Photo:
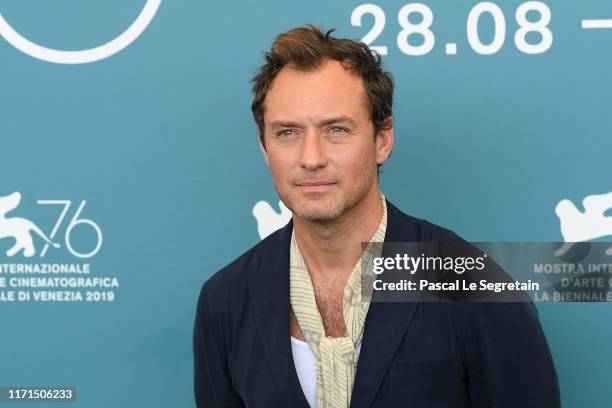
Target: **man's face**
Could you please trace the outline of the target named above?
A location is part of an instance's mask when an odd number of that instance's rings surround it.
[[[295,215],[308,220],[332,220],[359,204],[373,188],[378,190],[377,175],[377,163],[383,163],[391,150],[387,139],[374,136],[374,128],[370,118],[363,81],[336,61],[328,60],[317,71],[303,72],[287,66],[277,74],[265,99],[264,134],[266,149],[262,151],[270,168],[277,192],[284,203]],[[391,144],[393,138],[391,129]]]

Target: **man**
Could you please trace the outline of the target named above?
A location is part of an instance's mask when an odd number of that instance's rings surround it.
[[[258,140],[280,198],[293,213],[291,221],[214,275],[203,285],[197,308],[194,332],[195,395],[198,407],[446,407],[559,407],[559,393],[555,368],[532,303],[371,302],[360,296],[362,242],[463,241],[450,231],[405,214],[387,201],[379,190],[377,169],[390,155],[394,140],[392,113],[393,80],[367,46],[356,41],[335,38],[309,25],[279,35],[254,81],[253,113],[259,129]]]

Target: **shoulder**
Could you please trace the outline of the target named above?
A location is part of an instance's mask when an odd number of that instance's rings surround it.
[[[476,341],[481,336],[491,336],[504,342],[508,339],[513,338],[517,341],[526,333],[532,333],[540,338],[542,334],[537,310],[531,300],[526,295],[523,302],[449,302],[445,304],[451,321],[459,337],[467,341]],[[393,220],[394,226],[397,230],[393,237],[399,241],[398,237],[407,242],[411,241],[440,242],[455,245],[463,250],[473,250],[479,252],[477,248],[451,230],[422,219],[406,214],[387,201],[388,218]],[[500,268],[494,271],[504,275],[496,275],[496,279],[502,280],[510,277]]]
[[[266,259],[273,255],[283,238],[282,236],[291,225],[289,224],[273,233],[253,246],[237,258],[219,270],[214,273],[205,281],[201,287],[198,302],[198,310],[205,304],[208,309],[218,310],[228,306],[234,307],[245,301],[248,296],[247,281],[250,274],[254,273],[264,259]]]
[[[465,243],[465,240],[451,230],[435,224],[424,219],[417,218],[402,211],[387,200],[388,224],[392,223],[394,229],[396,229],[396,235],[401,235],[404,241],[421,241],[444,242],[458,242]]]

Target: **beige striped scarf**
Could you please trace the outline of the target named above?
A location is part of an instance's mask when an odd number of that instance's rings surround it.
[[[343,294],[343,315],[347,331],[344,337],[326,337],[321,317],[317,307],[312,282],[305,262],[300,252],[293,231],[292,233],[290,251],[290,302],[299,325],[307,343],[316,357],[316,369],[317,383],[316,388],[317,408],[349,408],[357,364],[356,348],[362,340],[364,323],[369,308],[373,277],[371,264],[373,256],[380,256],[381,245],[372,245],[366,250],[349,275]],[[384,195],[380,193],[383,205],[383,214],[377,230],[369,242],[384,242],[387,220],[387,209]],[[362,262],[369,262],[367,281],[371,283],[364,289],[363,300],[361,290]]]

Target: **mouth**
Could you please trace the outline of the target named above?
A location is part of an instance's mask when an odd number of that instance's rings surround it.
[[[324,192],[329,190],[337,183],[329,181],[308,181],[306,182],[298,183],[297,186],[301,191],[308,192]]]

